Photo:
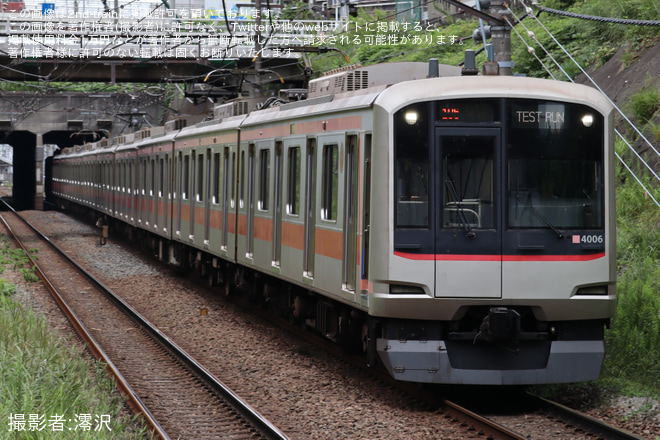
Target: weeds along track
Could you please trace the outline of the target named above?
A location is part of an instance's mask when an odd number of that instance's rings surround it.
[[[397,383],[386,374],[374,374],[378,369],[364,367],[364,358],[345,359],[336,345],[322,343],[327,341],[297,327],[287,328],[287,322],[271,322],[252,305],[243,303],[239,297],[223,297],[221,287],[209,288],[204,280],[179,276],[143,254],[138,254],[129,243],[111,239],[106,246],[98,246],[97,230],[60,213],[34,211],[22,213],[47,233],[56,244],[66,249],[100,278],[181,345],[242,396],[249,396],[250,402],[292,438],[298,440],[349,438],[363,440],[374,438],[415,439],[554,438],[588,439],[599,438],[632,438],[601,434],[560,415],[555,415],[522,398],[520,393],[511,395],[515,404],[505,405],[506,393],[500,387],[489,397],[482,388],[472,390],[480,394],[470,401],[456,400],[442,387],[423,390],[416,386]],[[445,398],[489,419],[479,422]],[[465,395],[466,389],[461,387],[460,394]],[[47,258],[39,252],[39,260]]]
[[[121,391],[128,396],[130,406],[143,414],[155,436],[160,438],[187,439],[246,438],[286,439],[282,433],[181,350],[161,332],[146,322],[126,304],[57,250],[55,246],[28,226],[16,213],[4,211],[2,215],[6,227],[24,248],[37,251],[41,275],[53,294],[62,296],[58,301],[61,308],[68,309],[69,319],[81,321],[73,325],[97,357],[107,356],[104,360],[114,372]]]

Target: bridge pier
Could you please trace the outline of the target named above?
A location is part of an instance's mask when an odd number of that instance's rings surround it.
[[[23,210],[34,209],[37,187],[35,177],[37,173],[36,158],[37,135],[28,131],[16,130],[17,131],[4,132],[2,137],[2,142],[11,145],[13,149],[13,173],[12,196],[16,209]]]
[[[35,175],[36,180],[35,183],[34,210],[43,210],[44,184],[44,156],[43,135],[39,134],[36,135],[35,158],[35,166],[36,170]]]

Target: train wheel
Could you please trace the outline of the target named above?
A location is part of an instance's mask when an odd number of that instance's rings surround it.
[[[362,344],[362,349],[366,359],[367,365],[373,366],[377,365],[378,360],[376,348],[376,323],[373,317],[369,316],[363,323],[361,332]]]
[[[223,285],[222,283],[224,294],[227,297],[231,296],[234,292],[233,286],[235,274],[231,267],[227,267],[224,272],[223,281]]]
[[[343,347],[350,347],[351,323],[350,310],[342,309],[337,319],[337,344]]]
[[[363,353],[367,353],[369,340],[369,327],[367,322],[366,322],[362,324],[361,335],[362,349]]]

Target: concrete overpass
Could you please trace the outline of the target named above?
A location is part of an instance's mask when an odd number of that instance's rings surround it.
[[[177,83],[194,112],[200,112],[200,107],[240,96],[264,96],[272,82],[280,88],[304,88],[311,72],[298,62],[303,52],[329,52],[330,38],[341,23],[333,21],[279,21],[268,18],[246,19],[209,17],[192,12],[187,16],[156,9],[144,15],[91,14],[56,10],[54,14],[44,14],[36,10],[0,14],[0,79],[35,88],[35,92],[6,92],[0,94],[0,143],[10,144],[14,150],[14,201],[19,209],[40,208],[44,189],[43,144],[56,144],[62,148],[96,140],[100,134],[113,136],[138,129],[141,124],[161,125],[168,107],[155,94],[109,93],[53,93],[53,82],[159,83]]]
[[[18,13],[0,13],[0,78],[15,81],[33,81],[134,82],[138,80],[143,83],[179,82],[183,83],[202,82],[211,71],[216,79],[221,79],[225,87],[244,82],[246,74],[252,76],[251,80],[280,81],[298,83],[305,80],[303,69],[297,65],[303,51],[329,51],[337,39],[335,32],[341,30],[341,21],[313,20],[234,19],[195,17],[183,18],[177,15],[167,15],[170,11],[157,10],[145,16],[87,15],[83,14],[43,15],[38,11],[22,11]]]
[[[144,126],[159,125],[167,109],[161,101],[161,97],[150,97],[143,94],[130,95],[125,93],[44,93],[15,92],[0,94],[0,144],[10,144],[13,148],[13,200],[18,209],[41,209],[43,201],[44,187],[44,158],[43,145],[54,144],[62,148],[97,140],[101,137],[113,137],[124,131],[131,132]]]

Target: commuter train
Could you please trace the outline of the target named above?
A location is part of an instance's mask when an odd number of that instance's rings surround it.
[[[512,385],[584,381],[598,378],[604,355],[604,331],[615,310],[615,230],[613,113],[609,102],[598,92],[586,86],[525,77],[461,76],[459,69],[441,65],[439,76],[429,77],[426,63],[392,63],[339,72],[311,81],[305,100],[273,99],[259,109],[249,109],[246,100],[219,105],[211,119],[194,124],[182,118],[149,129],[65,150],[53,160],[52,191],[61,206],[81,205],[107,217],[111,230],[123,229],[151,246],[160,258],[184,268],[194,268],[229,294],[242,294],[256,306],[267,307],[342,344],[362,350],[368,362],[381,364],[398,380],[429,383]]]

